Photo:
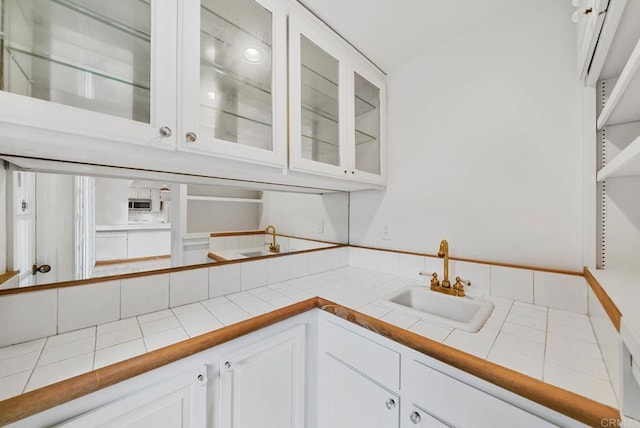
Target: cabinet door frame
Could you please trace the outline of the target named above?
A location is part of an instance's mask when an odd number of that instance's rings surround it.
[[[344,177],[348,174],[349,156],[348,144],[349,122],[349,110],[346,97],[345,85],[348,81],[348,56],[345,51],[342,40],[332,33],[319,22],[312,19],[301,12],[294,10],[289,17],[289,139],[290,169],[305,172],[309,172],[332,177]],[[339,65],[338,100],[339,110],[338,118],[339,122],[339,165],[333,165],[302,158],[302,121],[301,114],[302,108],[301,95],[301,36],[304,36],[338,61]]]
[[[356,181],[377,184],[384,184],[386,180],[386,86],[386,82],[384,74],[364,59],[356,58],[354,53],[354,57],[349,61],[348,66],[347,94],[349,113],[349,133],[346,145],[349,149],[349,175]],[[376,174],[359,170],[356,168],[355,109],[355,91],[354,74],[357,73],[380,90],[380,109],[379,114],[380,128],[379,143],[380,157],[380,174]]]
[[[176,93],[175,89],[176,75],[176,59],[175,55],[177,35],[176,15],[177,3],[158,0],[151,0],[150,81],[150,123],[145,123],[97,112],[8,92],[0,91],[0,134],[11,131],[2,125],[15,125],[29,128],[34,138],[45,139],[50,131],[83,137],[94,138],[98,141],[105,140],[142,145],[157,148],[175,150],[176,140]],[[173,130],[172,135],[165,137],[160,134],[160,128],[165,126]],[[48,155],[50,149],[45,144],[35,155]]]
[[[257,148],[220,139],[205,140],[199,136],[193,143],[187,140],[186,134],[190,132],[199,133],[200,44],[200,0],[181,0],[178,9],[179,36],[178,65],[178,131],[177,148],[182,151],[194,153],[205,153],[224,158],[277,167],[286,167],[287,153],[286,139],[287,135],[287,41],[286,12],[281,3],[275,0],[252,0],[272,14],[272,120],[272,151]]]
[[[237,400],[240,392],[235,388],[234,377],[242,378],[242,373],[237,370],[249,365],[258,360],[275,353],[284,349],[290,348],[293,354],[292,358],[297,364],[292,369],[292,412],[291,419],[293,427],[302,427],[305,423],[305,380],[306,376],[305,372],[306,362],[305,352],[306,324],[300,324],[279,333],[263,338],[256,342],[232,351],[222,354],[219,361],[220,379],[219,409],[218,414],[220,426],[229,427],[234,427],[234,415],[237,410]],[[230,367],[224,366],[227,362],[231,363]]]

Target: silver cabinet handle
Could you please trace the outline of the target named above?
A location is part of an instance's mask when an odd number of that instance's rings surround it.
[[[190,142],[195,142],[197,139],[197,135],[193,132],[188,132],[186,135],[186,139]]]
[[[232,366],[230,362],[226,361],[228,362],[225,362],[224,366],[228,369],[231,369]]]
[[[392,398],[390,398],[386,400],[385,404],[387,408],[387,409],[391,410],[391,409],[395,408],[396,404],[395,400]]]
[[[417,424],[421,421],[421,417],[419,413],[415,411],[410,414],[410,419],[413,424]]]
[[[169,127],[165,126],[164,126],[159,129],[159,133],[164,137],[169,137],[172,135],[172,131]]]

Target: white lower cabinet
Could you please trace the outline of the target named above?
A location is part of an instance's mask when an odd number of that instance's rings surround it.
[[[326,371],[327,387],[324,398],[325,408],[321,410],[320,416],[323,420],[319,426],[327,428],[388,428],[399,427],[399,397],[368,378],[327,354],[323,355]]]
[[[256,343],[222,355],[220,361],[220,381],[221,385],[220,408],[221,428],[297,428],[304,427],[305,389],[305,326],[301,325],[286,331],[263,339]]]
[[[186,372],[136,392],[87,412],[57,425],[62,428],[115,427],[193,428],[206,426],[207,414],[206,400],[207,390],[206,367],[202,366],[199,370]]]
[[[427,411],[417,406],[414,405],[410,407],[409,412],[407,418],[410,424],[404,423],[406,425],[418,428],[447,428],[452,426],[440,420],[431,414]]]
[[[404,372],[403,394],[414,406],[414,410],[410,413],[404,426],[409,427],[415,426],[432,427],[450,426],[457,427],[504,427],[516,425],[520,428],[530,427],[535,428],[556,426],[528,412],[417,361],[408,361],[403,367]],[[421,419],[422,426],[414,420]],[[413,412],[419,415],[418,419]]]

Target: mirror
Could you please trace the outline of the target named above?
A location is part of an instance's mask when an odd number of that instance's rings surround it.
[[[0,248],[6,248],[4,257],[0,257],[0,289],[38,285],[155,270],[173,267],[259,257],[348,243],[348,194],[339,192],[320,194],[294,193],[253,188],[156,181],[157,177],[122,178],[27,171],[6,162],[0,169],[0,224],[5,225],[0,232]],[[264,233],[269,225],[275,226],[275,232]]]

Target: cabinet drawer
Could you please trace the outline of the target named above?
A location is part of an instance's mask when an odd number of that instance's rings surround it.
[[[324,351],[359,371],[384,386],[393,390],[398,390],[400,381],[400,354],[395,351],[374,342],[346,329],[329,322],[324,322],[322,334],[324,338]]]
[[[412,391],[411,396],[416,400],[413,404],[427,411],[433,417],[447,425],[458,427],[485,427],[512,426],[537,428],[542,427],[553,427],[556,426],[522,409],[420,363],[413,360],[408,366],[407,389]]]

